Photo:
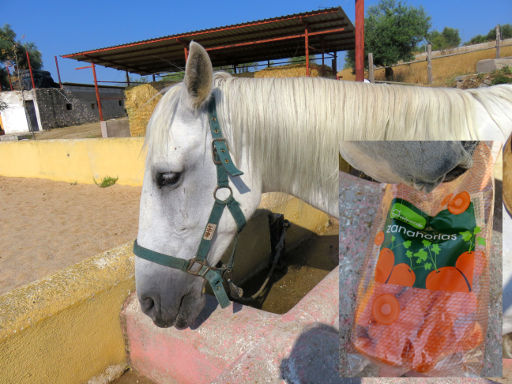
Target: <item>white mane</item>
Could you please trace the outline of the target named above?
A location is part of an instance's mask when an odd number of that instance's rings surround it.
[[[337,202],[338,156],[340,143],[344,140],[477,140],[475,105],[480,104],[493,117],[496,124],[512,127],[512,118],[506,115],[512,106],[512,85],[467,91],[456,89],[379,85],[315,78],[273,78],[251,79],[237,78],[225,73],[216,73],[214,77],[214,89],[219,121],[237,162],[241,161],[239,150],[244,144],[249,150],[247,155],[263,175],[264,191],[282,191],[297,195],[309,202],[316,202],[325,208]],[[169,128],[183,87],[179,83],[167,92],[158,105],[149,123],[147,140],[151,154],[153,148],[165,152],[169,144]]]
[[[264,191],[280,191],[289,193],[299,197],[325,211],[337,212],[337,205],[338,165],[338,134],[337,125],[329,123],[334,112],[331,108],[322,108],[317,102],[322,103],[321,99],[314,99],[324,93],[326,97],[330,92],[317,82],[310,79],[246,79],[236,78],[224,73],[217,73],[214,78],[215,95],[221,127],[226,127],[226,135],[232,144],[232,150],[238,161],[240,155],[236,150],[249,142],[250,153],[246,153],[261,173]]]

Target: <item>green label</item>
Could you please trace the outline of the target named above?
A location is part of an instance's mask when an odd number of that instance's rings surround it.
[[[390,216],[393,220],[395,218],[399,220],[408,224],[417,229],[424,229],[426,225],[426,218],[417,213],[405,205],[398,203],[394,203],[390,211]]]
[[[485,239],[478,236],[481,230],[476,224],[473,202],[462,214],[454,215],[446,209],[441,211],[434,217],[429,216],[409,202],[402,199],[393,199],[387,217],[384,228],[377,235],[376,242],[379,246],[378,260],[375,272],[375,278],[377,282],[437,290],[458,291],[471,291],[474,265],[473,263],[475,246],[485,244]]]

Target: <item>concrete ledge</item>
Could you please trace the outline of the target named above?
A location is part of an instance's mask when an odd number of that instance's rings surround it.
[[[155,326],[149,318],[141,312],[136,296],[132,295],[128,301],[122,315],[128,342],[131,366],[145,376],[159,383],[250,383],[268,383],[281,382],[281,377],[293,382],[310,382],[311,375],[322,375],[324,383],[337,382],[339,357],[338,352],[339,345],[337,329],[338,309],[338,270],[334,269],[290,311],[283,315],[277,315],[234,303],[224,309],[220,309],[213,297],[208,297],[207,304],[193,329],[179,330],[172,328],[162,329]],[[305,370],[304,359],[308,360],[309,367]]]
[[[487,59],[481,60],[477,62],[476,69],[477,73],[488,73],[508,66],[512,66],[512,57],[504,57],[506,58]]]
[[[112,137],[130,137],[129,123],[128,118],[123,118],[119,119],[114,119],[105,121],[101,121],[100,126],[101,124],[101,132],[103,138]]]
[[[2,383],[61,383],[65,384],[82,383],[104,372],[107,367],[126,363],[126,357],[124,340],[119,319],[119,315],[122,304],[130,292],[134,290],[134,277],[133,256],[130,243],[106,252],[65,269],[49,277],[14,290],[0,297],[0,370]]]
[[[16,142],[0,142],[0,175],[10,177],[27,177],[48,179],[56,181],[75,182],[87,184],[94,183],[93,179],[100,180],[105,176],[118,177],[118,184],[124,185],[141,186],[143,179],[145,156],[142,152],[143,138],[111,138],[107,139],[94,139],[54,140],[35,141],[31,140]]]

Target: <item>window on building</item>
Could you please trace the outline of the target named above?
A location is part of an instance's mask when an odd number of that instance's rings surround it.
[[[72,110],[72,104],[68,103],[66,105],[66,109],[68,110]]]
[[[119,106],[123,106],[123,100],[119,100]]]
[[[91,109],[95,110],[93,109],[95,109],[95,104],[93,103],[91,103]]]

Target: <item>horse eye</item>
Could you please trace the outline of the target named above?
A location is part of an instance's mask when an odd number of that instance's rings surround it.
[[[156,177],[156,181],[159,187],[162,187],[168,185],[172,186],[173,185],[177,184],[180,179],[181,175],[181,173],[176,173],[170,172],[162,173],[158,172]]]

